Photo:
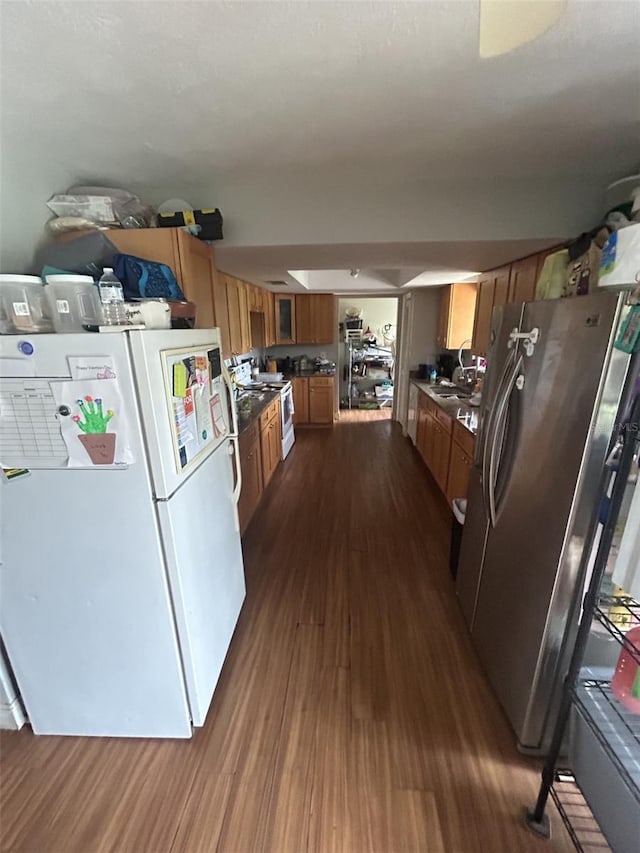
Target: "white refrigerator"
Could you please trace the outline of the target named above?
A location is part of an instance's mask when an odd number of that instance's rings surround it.
[[[231,455],[238,453],[236,420],[220,350],[218,329],[190,331],[131,331],[108,334],[9,336],[0,337],[0,462],[3,468],[24,468],[29,473],[11,472],[0,484],[2,552],[0,570],[0,632],[33,732],[40,734],[189,738],[195,726],[203,726],[246,592],[236,505],[241,483],[239,464],[235,487]]]

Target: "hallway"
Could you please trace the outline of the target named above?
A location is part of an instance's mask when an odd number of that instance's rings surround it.
[[[554,853],[573,849],[554,814],[554,841],[542,842],[523,828],[522,807],[535,799],[539,777],[536,763],[519,756],[510,729],[480,671],[467,638],[448,571],[449,515],[409,441],[402,437],[397,422],[343,423],[330,430],[298,430],[294,451],[278,471],[244,538],[247,598],[206,725],[191,741],[144,741],[35,737],[28,730],[0,735],[2,754],[2,850],[54,853],[197,853],[290,853],[342,851],[346,853]]]

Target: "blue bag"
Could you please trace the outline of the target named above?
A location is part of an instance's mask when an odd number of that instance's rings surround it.
[[[145,298],[162,298],[175,301],[186,301],[175,276],[171,268],[167,265],[125,254],[115,254],[113,258],[113,265],[114,273],[121,282],[123,286],[125,300]]]

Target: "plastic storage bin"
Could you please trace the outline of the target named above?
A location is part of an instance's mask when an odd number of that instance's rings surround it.
[[[93,280],[90,276],[67,274],[46,275],[45,292],[56,332],[83,332],[85,326],[99,326],[102,322],[102,311],[98,292]]]
[[[5,334],[20,333],[37,333],[54,331],[50,312],[47,303],[43,284],[41,279],[37,276],[10,274],[0,274],[0,301],[2,308],[0,315],[0,326],[5,325],[6,329]]]

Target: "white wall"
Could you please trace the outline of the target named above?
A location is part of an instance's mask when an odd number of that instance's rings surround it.
[[[440,351],[436,343],[438,319],[442,292],[442,288],[425,288],[412,291],[414,304],[412,327],[410,331],[409,370],[416,370],[419,364],[435,364],[435,360]]]
[[[338,305],[338,312],[339,322],[344,322],[347,308],[354,307],[362,311],[363,331],[369,327],[377,339],[377,344],[384,347],[383,336],[384,326],[388,324],[392,325],[392,335],[397,333],[398,298],[385,297],[340,297]]]

